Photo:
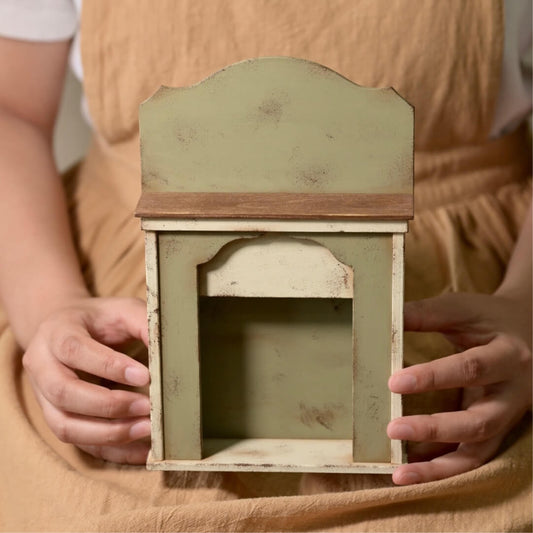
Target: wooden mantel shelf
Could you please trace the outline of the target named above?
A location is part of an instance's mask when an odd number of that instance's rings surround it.
[[[407,220],[413,218],[413,199],[412,194],[317,193],[202,193],[159,192],[144,192],[136,209],[136,216],[144,218],[156,218],[215,219],[220,218],[284,219],[355,220],[359,219],[372,220]]]

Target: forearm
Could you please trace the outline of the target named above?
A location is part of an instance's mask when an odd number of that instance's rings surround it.
[[[531,342],[532,296],[532,208],[531,205],[525,218],[522,229],[512,254],[504,279],[495,294],[513,301],[514,306],[520,311],[520,317],[521,323],[516,325],[526,333],[530,344]]]
[[[0,297],[18,341],[25,347],[45,316],[71,299],[87,294],[80,271],[71,236],[63,188],[54,164],[50,141],[41,129],[9,112],[0,110],[0,131],[5,132],[0,147],[0,196],[2,203],[0,214],[0,245],[3,251],[0,257]]]
[[[522,229],[510,260],[504,280],[498,290],[507,293],[514,293],[530,300],[532,287],[532,207],[530,206],[528,213],[525,218]]]
[[[118,384],[134,387],[144,386],[149,382],[148,368],[124,354],[111,349],[138,338],[147,344],[146,308],[144,302],[129,298],[90,298],[81,274],[71,233],[64,191],[53,161],[51,141],[69,50],[69,42],[35,43],[0,38],[0,203],[0,299],[8,314],[13,330],[24,351],[22,363],[46,421],[58,438],[77,445],[95,456],[121,462],[144,463],[150,444],[142,439],[150,435],[149,401],[145,394],[123,389]],[[86,373],[106,381],[105,387],[82,378]]]

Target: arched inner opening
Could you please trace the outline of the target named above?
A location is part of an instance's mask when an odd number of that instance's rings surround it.
[[[318,439],[315,446],[320,447],[320,439],[352,439],[353,429],[352,377],[353,373],[353,269],[337,260],[327,248],[309,239],[280,236],[237,239],[227,244],[208,262],[198,266],[199,300],[199,336],[202,430],[204,455],[224,447],[226,442],[245,439]]]

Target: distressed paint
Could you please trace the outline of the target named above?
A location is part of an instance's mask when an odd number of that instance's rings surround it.
[[[150,390],[151,410],[150,414],[151,426],[151,461],[156,461],[164,459],[163,436],[163,410],[161,394],[162,389],[161,372],[160,320],[159,303],[159,280],[158,241],[156,232],[146,231],[145,236],[145,242],[147,298],[147,307],[149,342],[149,368],[151,377]]]
[[[197,85],[176,89],[163,87],[140,107],[140,121],[143,192],[220,192],[401,193],[412,194],[413,108],[392,89],[375,89],[360,87],[332,71],[304,60],[274,57],[241,62],[220,71]]]
[[[188,458],[201,458],[201,432],[200,383],[198,320],[198,290],[196,266],[211,259],[220,248],[235,237],[224,235],[200,235],[188,234],[186,238],[178,238],[175,234],[168,233],[159,235],[159,274],[161,326],[163,421],[165,430],[164,441],[165,457],[173,459]],[[196,245],[196,241],[202,242],[203,246]]]
[[[201,433],[199,379],[198,337],[196,315],[196,273],[174,248],[175,245],[170,235],[162,234],[159,239],[161,338],[162,362],[161,360],[164,439],[165,457],[173,459],[188,458],[201,459]],[[179,283],[172,282],[179,279]]]
[[[337,473],[390,474],[396,467],[388,463],[355,463],[351,461],[352,444],[350,439],[321,439],[318,446],[316,441],[308,439],[207,439],[204,445],[209,455],[201,461],[187,460],[163,461],[150,463],[150,468],[156,470],[236,471],[291,472]]]
[[[412,207],[413,147],[413,109],[391,89],[364,89],[320,65],[290,58],[262,58],[233,65],[193,87],[178,89],[163,88],[141,107],[141,142],[144,198],[142,228],[147,232],[147,270],[153,436],[148,466],[155,469],[388,473],[404,459],[400,442],[388,440],[385,430],[390,418],[401,415],[401,398],[387,391],[389,373],[402,365],[403,235],[407,230],[407,210],[399,216],[392,198]],[[225,270],[222,282],[210,280],[207,271],[220,268],[220,250],[241,247],[250,269],[260,271],[264,255],[246,249],[253,243],[290,243],[286,254],[301,253],[295,241],[319,248],[335,260],[315,263],[318,273],[341,264],[344,274],[323,278],[318,292],[297,287],[306,256],[285,261],[292,273],[282,282],[284,269],[268,269],[274,279],[259,284],[255,271],[246,275],[246,268]],[[342,211],[333,195],[338,192],[344,206],[350,194],[378,220],[349,220],[369,213]],[[288,198],[289,204],[273,213],[268,206],[276,198]],[[250,280],[236,290],[232,273]],[[174,199],[188,203],[181,220]],[[290,202],[315,206],[293,211]]]
[[[351,304],[349,300],[262,298],[203,298],[201,310],[202,407],[204,438],[304,438],[313,439],[336,438],[350,439],[352,414],[351,399],[352,381]]]
[[[327,247],[337,259],[353,268],[355,277],[353,319],[345,302],[333,303],[329,315],[322,306],[321,313],[312,315],[313,305],[304,299],[298,301],[301,311],[292,313],[304,318],[303,326],[284,321],[283,308],[264,306],[262,320],[248,325],[252,330],[239,342],[245,342],[246,350],[234,351],[235,330],[246,315],[245,306],[231,308],[219,302],[206,321],[205,333],[199,337],[200,350],[210,362],[202,377],[207,387],[200,391],[196,286],[196,266],[209,260],[226,244],[235,239],[258,237],[252,234],[167,233],[160,235],[161,287],[161,309],[164,317],[174,316],[175,323],[169,324],[164,318],[162,326],[163,366],[165,377],[163,383],[166,458],[193,458],[182,453],[185,448],[181,439],[195,440],[194,449],[201,450],[200,397],[210,408],[204,410],[205,429],[213,437],[232,437],[326,438],[337,437],[350,438],[352,431],[352,414],[356,421],[354,442],[361,444],[355,453],[355,461],[390,462],[390,443],[384,430],[390,418],[390,394],[386,388],[391,362],[382,354],[391,354],[390,313],[384,317],[382,307],[391,309],[392,237],[387,235],[345,234],[328,234],[296,235]],[[352,344],[352,321],[356,340],[355,351],[356,370],[352,389],[353,348]],[[175,387],[176,375],[196,385]],[[276,348],[281,351],[284,340],[286,352],[276,355]],[[313,346],[313,335],[320,341]],[[216,316],[224,317],[226,321],[216,320]],[[279,366],[279,356],[285,361]],[[225,431],[225,435],[211,433]]]
[[[394,233],[392,237],[392,328],[391,334],[392,336],[391,343],[391,375],[402,368],[403,364],[403,316],[404,294],[404,251],[405,241],[404,234],[398,233]],[[391,440],[391,462],[394,464],[400,464],[406,461],[402,442],[398,440]],[[402,416],[402,395],[393,393],[391,395],[391,420]]]
[[[142,229],[146,231],[204,231],[208,232],[219,231],[253,232],[316,233],[334,233],[338,232],[355,233],[404,233],[408,231],[408,223],[404,221],[331,221],[287,220],[257,220],[251,219],[245,220],[223,219],[214,220],[204,219],[200,220],[182,219],[157,219],[143,218],[142,223]]]
[[[353,290],[353,271],[334,257],[328,249],[308,239],[298,239],[279,236],[275,237],[265,237],[249,240],[233,241],[225,246],[211,261],[199,267],[199,290],[201,296],[266,297],[320,298],[352,298]]]
[[[389,462],[391,458],[390,441],[386,434],[386,427],[390,419],[391,394],[387,386],[390,370],[392,310],[391,282],[392,272],[392,235],[364,235],[334,234],[322,237],[312,236],[315,241],[325,245],[340,261],[352,267],[354,272],[353,327],[353,462]]]

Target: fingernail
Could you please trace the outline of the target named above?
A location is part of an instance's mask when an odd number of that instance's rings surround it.
[[[147,384],[149,380],[149,375],[147,369],[143,367],[133,366],[128,366],[125,371],[125,378],[130,384],[138,386],[142,386]]]
[[[148,398],[144,398],[133,401],[130,405],[128,413],[133,416],[144,416],[150,414],[150,402]]]
[[[399,482],[403,485],[420,483],[421,481],[421,477],[418,473],[414,472],[406,472],[400,476]]]
[[[416,377],[410,374],[399,374],[391,378],[391,388],[393,392],[402,393],[406,393],[410,392],[414,390],[417,382]]]
[[[414,431],[412,427],[406,424],[393,424],[389,430],[389,434],[390,438],[400,440],[412,440],[414,436]]]
[[[150,422],[145,420],[146,421],[141,421],[136,423],[130,428],[129,435],[132,440],[136,440],[150,435],[151,430],[151,426]]]

